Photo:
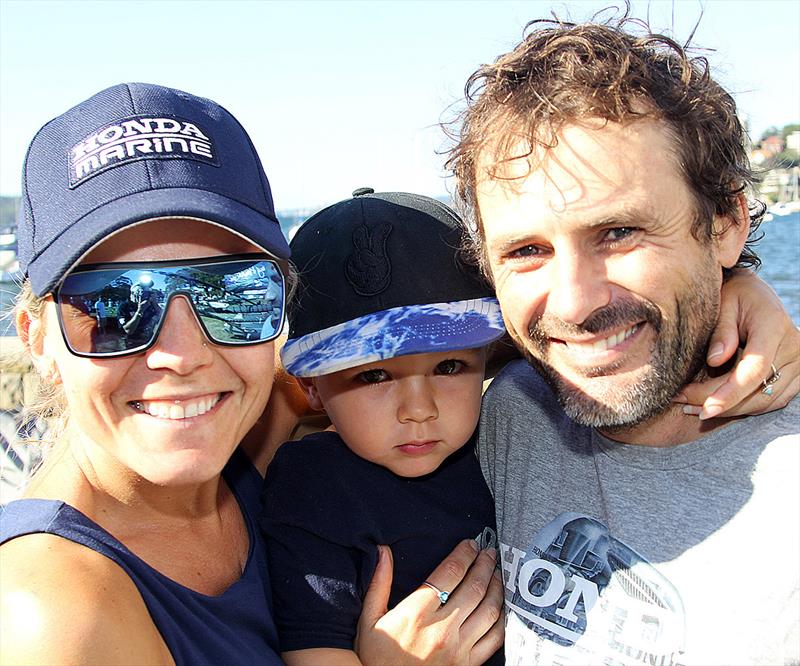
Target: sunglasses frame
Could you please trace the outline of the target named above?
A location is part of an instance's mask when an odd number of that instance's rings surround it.
[[[245,253],[178,260],[98,263],[81,265],[68,272],[53,292],[59,325],[64,342],[71,353],[76,356],[86,358],[116,358],[140,354],[148,350],[156,343],[164,323],[169,306],[175,297],[184,296],[199,326],[207,340],[212,344],[230,347],[251,346],[272,341],[280,336],[286,321],[286,277],[279,263],[264,253]],[[83,352],[75,350],[69,340],[62,314],[60,297],[62,288],[70,275],[103,270],[122,271],[147,268],[155,271],[161,268],[179,268],[189,266],[199,267],[239,262],[268,263],[273,265],[281,277],[281,319],[274,335],[262,340],[252,340],[223,342],[215,340],[209,333],[198,312],[190,292],[180,289],[169,292],[163,307],[163,311],[147,343],[130,349],[106,352]]]

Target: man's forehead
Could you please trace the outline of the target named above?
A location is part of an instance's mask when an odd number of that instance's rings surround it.
[[[634,210],[659,205],[659,196],[667,194],[666,189],[681,184],[683,177],[675,155],[674,142],[665,123],[648,119],[625,124],[597,122],[568,125],[558,132],[554,147],[532,146],[530,140],[520,139],[506,144],[505,156],[498,151],[498,144],[489,147],[480,154],[477,171],[477,197],[484,218],[484,205],[487,201],[507,207],[524,206],[528,214],[573,212],[593,217],[615,208]],[[689,196],[685,186],[682,192]]]

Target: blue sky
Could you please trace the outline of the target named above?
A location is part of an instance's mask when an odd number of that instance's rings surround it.
[[[19,173],[27,143],[41,124],[100,89],[122,81],[146,81],[175,87],[215,99],[233,112],[250,132],[270,179],[278,208],[318,207],[347,197],[354,188],[366,185],[379,190],[409,190],[436,196],[449,188],[437,150],[443,146],[443,136],[437,125],[445,109],[460,98],[465,80],[477,66],[512,48],[528,20],[547,16],[552,10],[580,21],[614,0],[504,2],[500,1],[316,2],[218,1],[103,2],[0,0],[0,195],[19,195]],[[707,53],[716,76],[734,95],[755,136],[768,126],[800,121],[800,3],[796,0],[674,0],[632,1],[635,16],[644,17],[649,10],[651,26],[685,40],[703,11],[694,42],[713,51]]]

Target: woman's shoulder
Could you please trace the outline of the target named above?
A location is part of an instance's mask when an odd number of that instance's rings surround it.
[[[81,663],[88,661],[99,663],[172,663],[171,657],[153,622],[134,583],[121,567],[105,556],[82,545],[52,534],[36,533],[13,538],[2,546],[3,585],[0,589],[0,633],[7,638],[2,641],[2,663]]]

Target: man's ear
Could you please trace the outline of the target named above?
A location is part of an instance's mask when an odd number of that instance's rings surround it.
[[[311,377],[294,377],[300,387],[306,395],[308,402],[312,409],[319,411],[324,411],[324,406],[319,396],[319,393],[316,384],[315,378]]]
[[[742,250],[750,232],[750,217],[746,197],[740,193],[736,198],[736,205],[732,212],[724,216],[714,216],[714,240],[717,244],[720,264],[725,268],[732,268],[738,261]]]

